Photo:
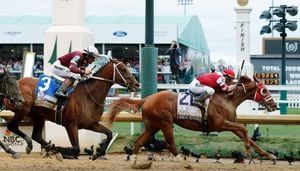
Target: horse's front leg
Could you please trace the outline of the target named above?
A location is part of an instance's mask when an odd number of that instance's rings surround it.
[[[92,157],[93,160],[96,160],[98,157],[103,156],[107,153],[106,152],[108,146],[112,139],[112,133],[109,129],[97,122],[97,123],[94,124],[88,128],[88,129],[96,132],[103,133],[106,135],[106,139],[104,140],[100,143],[100,147],[96,150],[96,152]]]
[[[23,115],[25,115],[26,111],[16,111],[14,117],[8,125],[7,127],[8,129],[9,130],[13,132],[23,138],[26,142],[27,143],[26,152],[28,155],[32,150],[33,146],[32,143],[32,139],[23,132],[19,130],[19,124],[22,119],[23,119]]]
[[[248,137],[248,139],[250,143],[250,144],[254,149],[255,147],[255,151],[262,157],[265,157],[271,160],[275,160],[276,158],[277,157],[272,154],[267,153],[267,152],[257,145],[252,139]],[[244,134],[240,131],[234,131],[233,134],[234,132],[237,136],[242,137],[243,135]]]
[[[62,153],[62,155],[66,157],[67,156],[71,156],[75,158],[77,160],[80,153],[79,141],[78,136],[78,127],[77,123],[72,123],[65,126],[65,127],[67,131],[70,141],[72,145],[72,148],[66,148],[56,147],[57,150]]]

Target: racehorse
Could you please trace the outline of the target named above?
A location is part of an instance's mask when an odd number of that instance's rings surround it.
[[[161,91],[140,100],[135,100],[127,98],[123,98],[116,101],[110,105],[108,114],[104,125],[111,126],[116,116],[123,110],[130,110],[137,111],[141,108],[142,117],[145,127],[145,129],[141,136],[136,140],[133,151],[133,154],[137,155],[139,149],[153,137],[160,129],[163,133],[169,150],[175,157],[179,156],[174,142],[173,131],[173,123],[174,123],[184,128],[197,131],[204,131],[204,126],[197,121],[185,119],[178,119],[177,114],[177,110],[178,94],[171,91]],[[207,111],[208,131],[231,131],[243,140],[246,148],[246,154],[250,154],[250,146],[254,147],[259,154],[270,159],[275,159],[275,156],[266,152],[252,141],[249,137],[245,126],[236,122],[236,108],[244,101],[248,99],[253,100],[266,107],[268,111],[272,111],[276,110],[276,105],[270,93],[262,82],[261,82],[253,75],[254,81],[252,81],[248,76],[242,76],[233,94],[227,94],[221,91],[217,91],[211,98]]]
[[[14,104],[16,108],[21,108],[21,106],[24,101],[23,96],[22,96],[18,87],[18,83],[15,76],[6,69],[5,68],[1,68],[0,77],[0,110],[2,109],[2,105],[4,102],[5,101],[9,101],[13,104]],[[7,146],[2,142],[0,140],[0,146],[8,153],[13,155],[11,156],[15,159],[21,158],[20,157],[20,155]]]
[[[86,129],[102,133],[104,133],[107,137],[106,141],[101,143],[104,144],[98,152],[94,154],[93,159],[97,158],[101,155],[105,155],[106,149],[112,138],[112,132],[107,128],[100,124],[99,120],[103,113],[104,107],[105,99],[112,85],[116,83],[127,88],[132,91],[137,91],[139,87],[139,84],[135,78],[126,67],[124,64],[116,59],[108,58],[107,63],[90,77],[87,79],[78,83],[73,92],[68,99],[62,111],[62,121],[61,125],[65,127],[72,146],[71,148],[56,147],[50,142],[46,142],[42,136],[42,130],[45,124],[45,120],[55,122],[55,110],[40,106],[34,106],[35,96],[35,89],[38,82],[38,78],[26,77],[19,80],[19,87],[24,97],[25,101],[23,107],[19,110],[12,109],[15,113],[14,117],[8,125],[8,129],[20,136],[27,142],[26,152],[30,153],[32,149],[32,140],[34,140],[41,144],[41,147],[53,151],[60,152],[63,156],[67,156],[77,158],[80,152],[78,136],[78,129]],[[19,130],[19,123],[25,116],[29,117],[33,122],[33,126],[32,139]]]

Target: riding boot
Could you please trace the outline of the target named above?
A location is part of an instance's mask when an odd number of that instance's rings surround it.
[[[67,89],[71,86],[72,86],[75,80],[72,78],[68,78],[64,80],[64,81],[57,91],[56,90],[55,96],[65,98],[69,97],[68,96],[66,93]]]
[[[206,92],[208,91],[205,91],[195,97],[193,100],[192,104],[200,108],[201,107],[205,108],[204,103],[203,105],[204,100],[208,98],[210,95]]]

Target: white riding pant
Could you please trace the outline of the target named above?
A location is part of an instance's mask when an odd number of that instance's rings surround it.
[[[69,78],[71,77],[77,79],[75,80],[79,80],[81,79],[81,75],[76,73],[71,72],[70,69],[62,65],[61,64],[59,60],[58,60],[55,62],[54,63],[51,68],[53,74],[57,75],[64,78]]]
[[[215,92],[216,91],[212,88],[208,86],[202,85],[201,84],[196,78],[190,83],[189,88],[189,89],[192,93],[196,94],[200,94],[205,91],[210,95],[213,95]]]

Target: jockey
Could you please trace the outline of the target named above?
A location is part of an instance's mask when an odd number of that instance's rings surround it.
[[[82,76],[87,76],[91,74],[91,70],[87,68],[86,67],[94,61],[96,57],[99,57],[99,53],[96,47],[92,46],[89,46],[82,51],[75,51],[67,54],[58,58],[58,59],[52,66],[52,73],[61,77],[65,78],[65,79],[61,86],[57,91],[55,94],[58,97],[67,97],[66,92],[67,89],[71,86],[72,86],[75,81],[81,79]]]
[[[232,85],[233,81],[235,78],[235,74],[233,70],[228,68],[229,69],[224,69],[221,74],[215,73],[217,72],[203,74],[197,77],[190,83],[189,87],[189,91],[196,95],[195,99],[192,103],[197,106],[203,106],[202,102],[215,93],[215,88],[221,87],[221,91],[222,90],[226,92],[230,92],[235,89],[236,85]],[[209,101],[205,101],[206,106],[208,102]]]

